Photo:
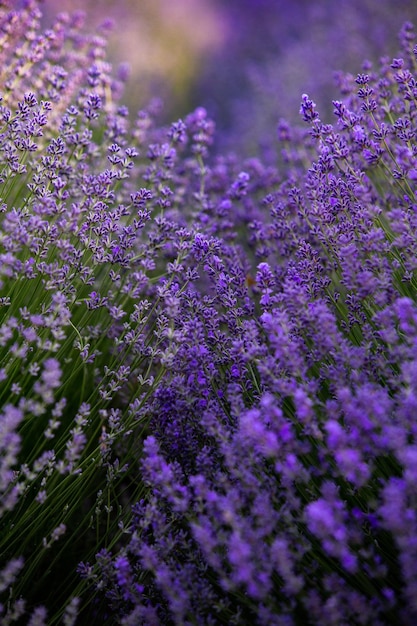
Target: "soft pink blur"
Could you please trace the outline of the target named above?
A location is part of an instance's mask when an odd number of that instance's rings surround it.
[[[156,97],[163,101],[163,120],[169,121],[185,115],[197,106],[204,106],[217,124],[216,141],[223,141],[223,149],[243,149],[257,155],[260,145],[267,150],[275,136],[274,129],[280,117],[300,123],[299,110],[301,95],[306,92],[316,102],[322,121],[333,121],[332,100],[341,96],[334,79],[334,72],[340,70],[356,74],[362,70],[364,59],[377,63],[382,51],[389,56],[395,56],[397,49],[397,35],[405,19],[417,23],[417,0],[281,0],[89,0],[43,0],[46,24],[60,11],[85,10],[88,29],[96,29],[109,16],[115,24],[109,35],[109,58],[116,67],[126,61],[131,71],[123,99],[133,114]]]
[[[56,14],[64,11],[69,12],[81,10],[86,13],[86,23],[89,28],[95,29],[109,17],[114,24],[108,36],[109,42],[109,56],[114,65],[126,62],[130,69],[130,77],[128,82],[126,98],[137,109],[157,94],[168,100],[169,110],[181,109],[185,106],[189,96],[189,91],[198,71],[203,57],[222,45],[226,36],[226,26],[221,16],[209,0],[99,0],[89,3],[85,0],[44,0],[42,4],[46,22],[51,22]]]

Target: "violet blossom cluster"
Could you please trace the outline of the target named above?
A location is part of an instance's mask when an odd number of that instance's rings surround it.
[[[413,625],[417,618],[417,426],[416,182],[417,39],[410,23],[402,27],[400,55],[340,78],[341,99],[333,102],[335,123],[323,123],[312,99],[303,94],[300,111],[304,128],[280,122],[276,134],[280,152],[277,165],[211,153],[216,127],[202,107],[167,127],[158,125],[156,102],[132,118],[121,100],[123,85],[114,79],[105,55],[105,39],[84,33],[81,15],[60,15],[49,31],[42,33],[38,2],[27,0],[21,10],[0,11],[1,44],[0,385],[0,623],[28,625],[102,623],[126,626],[208,624],[362,626]]]

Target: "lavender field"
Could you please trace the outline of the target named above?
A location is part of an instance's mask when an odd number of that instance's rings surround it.
[[[417,622],[417,46],[413,2],[382,2],[367,27],[372,1],[343,3],[346,18],[336,31],[323,2],[297,2],[320,29],[321,56],[309,56],[306,41],[299,36],[295,2],[231,0],[216,51],[207,44],[196,68],[166,87],[167,104],[161,104],[158,84],[144,75],[143,92],[152,96],[138,107],[125,64],[118,68],[108,28],[93,25],[97,13],[53,12],[53,1],[0,2],[0,626],[119,626],[414,626]],[[321,81],[324,60],[340,43],[333,61],[350,65]],[[274,21],[288,9],[279,46],[274,48]],[[289,75],[304,54],[308,79]],[[208,16],[217,16],[217,2],[202,1]],[[296,109],[290,102],[301,83]]]

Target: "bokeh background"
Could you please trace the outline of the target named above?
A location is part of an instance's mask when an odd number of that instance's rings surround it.
[[[100,26],[108,17],[114,23],[109,36],[109,57],[115,66],[127,62],[130,73],[125,94],[125,102],[133,112],[146,105],[151,98],[159,97],[163,102],[162,114],[166,121],[183,116],[196,106],[205,106],[216,121],[218,146],[224,149],[242,150],[249,154],[258,153],[260,148],[266,150],[280,117],[292,121],[297,120],[301,94],[307,92],[316,102],[323,120],[331,122],[331,99],[339,96],[334,79],[335,72],[342,70],[355,74],[361,71],[363,60],[377,62],[381,54],[395,56],[399,30],[405,21],[417,22],[417,0],[93,0],[43,0],[45,23],[51,22],[56,14],[63,11],[85,11],[87,26],[100,32]]]

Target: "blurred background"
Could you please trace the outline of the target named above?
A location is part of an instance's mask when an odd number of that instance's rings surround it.
[[[301,94],[306,92],[317,104],[322,120],[331,122],[331,100],[339,95],[334,82],[334,73],[340,69],[355,74],[361,71],[364,59],[375,62],[382,56],[395,56],[398,48],[398,33],[406,19],[417,25],[417,0],[93,0],[42,0],[46,25],[58,12],[84,10],[88,27],[97,30],[106,18],[112,19],[113,27],[109,34],[109,57],[115,67],[127,61],[130,73],[124,99],[133,113],[148,103],[151,98],[160,97],[163,102],[163,118],[167,122],[185,115],[197,106],[204,106],[215,120],[218,130],[217,137],[222,149],[243,150],[248,154],[257,153],[268,144],[280,118],[298,122]]]

